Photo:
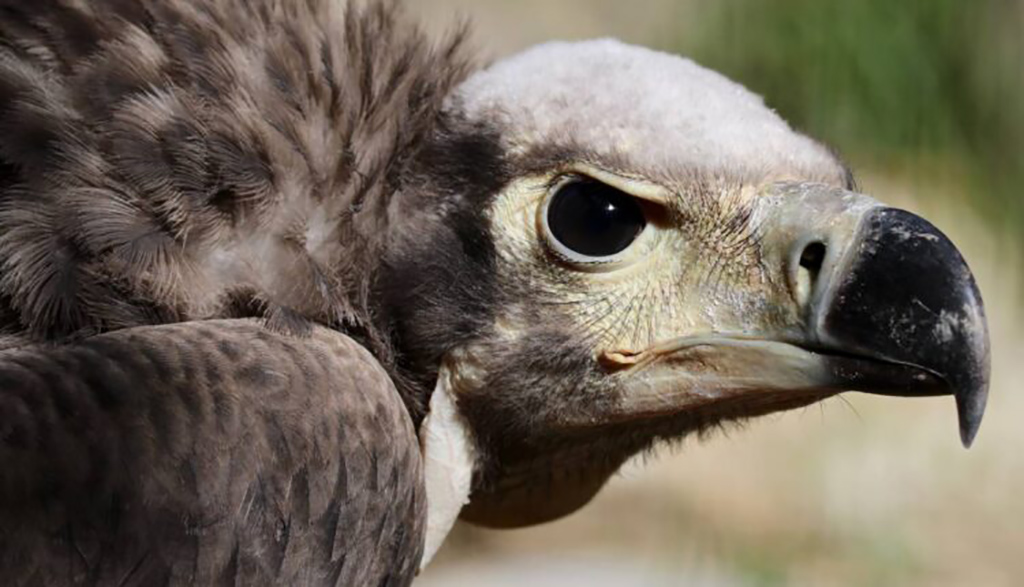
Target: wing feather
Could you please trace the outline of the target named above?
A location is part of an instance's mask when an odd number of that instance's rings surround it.
[[[370,354],[346,336],[318,326],[303,338],[271,331],[252,320],[221,320],[123,329],[63,346],[33,346],[0,353],[0,585],[405,585],[412,581],[422,550],[425,501],[418,445],[412,423],[390,379]]]

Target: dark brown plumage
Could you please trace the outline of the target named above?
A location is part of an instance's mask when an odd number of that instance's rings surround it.
[[[277,327],[300,328],[304,320],[372,331],[367,296],[373,265],[382,253],[384,218],[400,170],[435,125],[442,99],[468,71],[459,35],[436,48],[387,4],[273,0],[26,2],[11,0],[0,5],[0,195],[0,257],[5,308],[16,323],[9,325],[12,342],[49,340],[146,324],[244,314],[265,314]]]
[[[0,575],[5,585],[406,585],[420,562],[425,501],[414,429],[390,379],[367,352],[346,336],[317,326],[303,338],[270,331],[255,321],[242,319],[133,328],[89,338],[77,344],[60,347],[32,346],[0,353],[0,460],[6,468],[0,478]]]
[[[390,4],[276,0],[91,0],[87,2],[3,0],[0,7],[0,317],[5,352],[0,358],[0,577],[4,585],[408,585],[419,562],[425,505],[414,424],[378,360],[389,362],[387,338],[371,318],[370,292],[386,239],[386,215],[400,172],[437,121],[442,100],[469,69],[460,34],[433,45]],[[377,353],[376,358],[335,330],[349,331]]]

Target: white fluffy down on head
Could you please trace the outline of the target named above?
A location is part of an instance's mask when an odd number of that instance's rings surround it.
[[[498,122],[510,149],[521,149],[570,142],[599,154],[624,155],[637,162],[670,170],[694,170],[745,176],[784,173],[841,179],[843,168],[823,146],[794,131],[757,96],[740,85],[685,58],[605,39],[572,43],[557,42],[540,45],[502,61],[466,81],[455,94],[454,108],[461,108],[470,119]]]

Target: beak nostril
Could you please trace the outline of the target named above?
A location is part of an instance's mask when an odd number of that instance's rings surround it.
[[[820,242],[812,242],[805,247],[801,255],[799,262],[800,266],[812,273],[812,277],[816,277],[822,266],[826,255],[826,248],[824,244]]]
[[[819,241],[814,241],[805,245],[799,256],[799,266],[794,273],[796,302],[802,307],[809,308],[813,292],[825,259],[827,250],[825,244]]]

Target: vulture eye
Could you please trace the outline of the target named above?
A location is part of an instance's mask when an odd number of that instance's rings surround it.
[[[644,211],[635,198],[615,188],[593,180],[586,179],[569,182],[561,186],[550,199],[546,212],[546,224],[559,252],[578,262],[587,263],[602,262],[626,249],[636,239],[646,226]]]

